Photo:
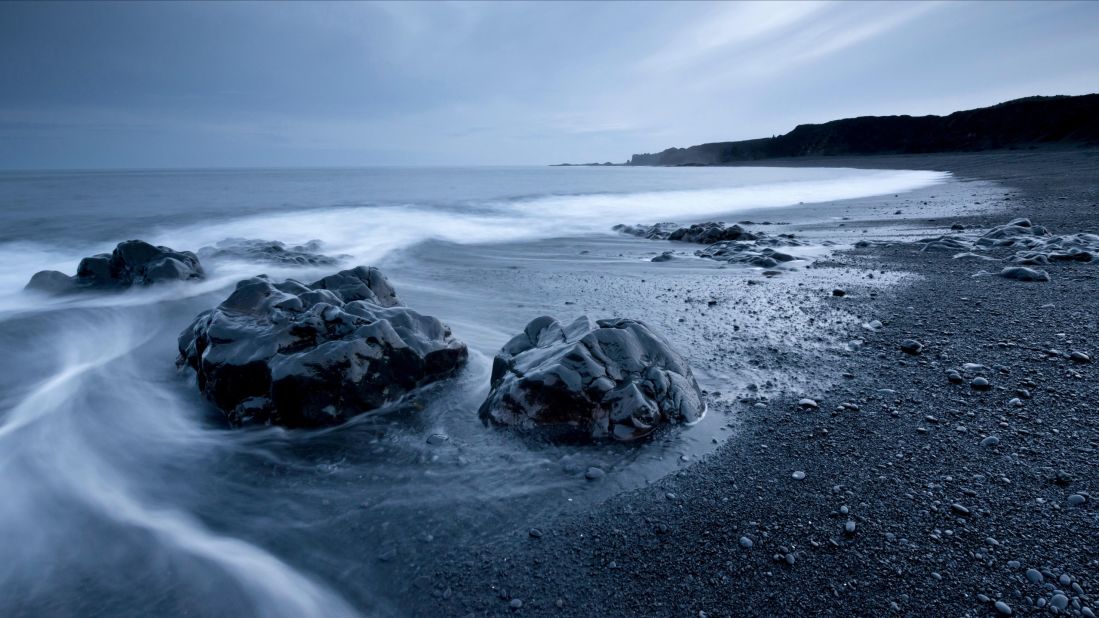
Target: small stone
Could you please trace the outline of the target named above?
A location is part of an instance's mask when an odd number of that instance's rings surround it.
[[[751,548],[755,545],[752,540],[746,536],[742,536],[739,540],[739,544],[744,548]]]
[[[846,533],[853,534],[856,530],[856,522],[852,520],[848,520],[845,524],[844,528]]]
[[[919,355],[925,347],[921,342],[912,339],[908,339],[901,342],[900,347],[901,351],[911,355]]]
[[[995,608],[1000,614],[1008,616],[1012,615],[1013,611],[1011,607],[1007,604],[1002,601],[996,601]]]
[[[1067,501],[1070,506],[1078,506],[1083,505],[1086,501],[1086,497],[1080,494],[1073,494],[1068,497]]]
[[[1083,363],[1087,363],[1091,361],[1090,357],[1086,353],[1079,351],[1073,351],[1070,355],[1070,359],[1076,362]]]
[[[1025,573],[1026,578],[1034,585],[1038,585],[1043,582],[1044,578],[1040,571],[1036,569],[1032,568],[1028,568]]]
[[[1061,594],[1055,594],[1050,601],[1050,605],[1055,608],[1059,610],[1064,610],[1068,606],[1069,600],[1065,595]]]
[[[951,504],[951,509],[955,512],[961,515],[966,516],[970,516],[970,510],[966,507],[958,503]]]
[[[832,291],[832,295],[835,297],[841,297],[846,296],[846,291],[842,289],[837,288]]]
[[[988,379],[982,376],[976,376],[970,383],[971,388],[975,390],[982,391],[986,391],[990,389],[991,385]]]
[[[796,480],[802,480],[806,477],[806,473],[803,471],[797,470],[799,471],[794,471],[792,474],[792,478]]]
[[[1058,579],[1059,583],[1063,586],[1068,586],[1072,583],[1072,579],[1070,575],[1066,574],[1061,574]]]
[[[956,371],[951,371],[947,373],[947,378],[950,383],[954,384],[958,384],[963,383],[964,379],[961,374]]]
[[[980,446],[985,447],[991,447],[996,446],[1000,443],[1000,439],[996,436],[989,436],[980,441]]]
[[[1021,398],[1013,398],[1008,401],[1008,405],[1012,407],[1023,407],[1023,402]]]
[[[516,598],[512,598],[509,605],[512,610],[517,610],[523,607],[523,600]]]
[[[584,476],[589,480],[597,480],[602,479],[606,475],[605,471],[598,467],[592,467],[588,468]]]
[[[540,538],[543,536],[543,532],[537,528],[531,528],[529,531],[529,536],[533,538]]]
[[[449,440],[449,436],[442,434],[437,433],[429,436],[426,440],[428,444],[433,445],[441,445]]]
[[[802,408],[808,408],[815,409],[819,407],[817,402],[815,400],[807,398],[803,398],[798,401],[798,406]]]

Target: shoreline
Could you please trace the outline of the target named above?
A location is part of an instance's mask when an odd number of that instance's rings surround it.
[[[799,410],[796,398],[777,398],[764,407],[731,402],[738,433],[706,458],[647,487],[618,495],[585,512],[530,523],[542,532],[538,539],[518,529],[492,545],[448,548],[435,564],[419,565],[414,584],[401,596],[401,612],[416,615],[505,615],[517,612],[529,615],[759,615],[784,613],[995,615],[997,600],[1018,613],[1032,611],[1054,593],[1026,579],[1026,568],[1036,569],[1082,608],[1099,602],[1099,556],[1089,542],[1099,531],[1095,497],[1078,507],[1065,503],[1073,492],[1098,493],[1099,422],[1094,415],[1096,363],[1074,364],[1039,352],[1054,346],[1099,353],[1095,332],[1099,297],[1094,264],[1057,264],[1047,285],[972,276],[976,265],[902,244],[839,253],[830,261],[857,270],[916,273],[922,281],[885,294],[829,299],[881,315],[885,328],[860,333],[862,349],[840,360],[847,379],[823,391],[815,411]],[[948,170],[959,178],[998,182],[1010,193],[1006,212],[952,216],[968,225],[987,227],[1024,215],[1060,234],[1096,230],[1099,150],[842,158],[851,167]],[[946,382],[945,369],[968,362],[986,365],[994,388],[982,393]],[[922,356],[906,356],[896,346],[909,337],[929,344]],[[1023,387],[1032,395],[1017,408],[1006,403]],[[999,438],[994,448],[979,445],[989,435]]]

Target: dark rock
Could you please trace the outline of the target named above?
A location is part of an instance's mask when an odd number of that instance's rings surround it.
[[[668,240],[704,244],[708,245],[723,241],[754,241],[760,237],[735,224],[727,228],[723,222],[707,222],[692,225],[686,228],[680,228],[674,231],[668,236]]]
[[[592,321],[583,316],[566,327],[551,317],[540,317],[529,323],[523,332],[504,345],[494,360],[490,394],[480,408],[481,417],[501,424],[539,430],[553,437],[611,438],[625,441],[645,437],[664,424],[697,421],[704,412],[701,390],[685,360],[663,339],[642,322],[626,319]]]
[[[317,266],[334,265],[340,262],[339,258],[320,253],[323,244],[317,239],[301,245],[288,246],[281,242],[256,239],[230,238],[221,241],[210,247],[203,247],[197,252],[200,259],[235,259],[290,266]]]
[[[976,376],[970,383],[971,388],[975,390],[982,391],[986,391],[991,389],[991,385],[989,381],[982,376]]]
[[[649,261],[654,262],[663,262],[670,261],[674,258],[674,254],[670,251],[666,251],[659,255],[654,257]]]
[[[901,342],[900,347],[901,351],[911,355],[919,355],[925,346],[919,341],[911,339],[907,339]]]
[[[835,297],[843,297],[847,294],[845,290],[837,288],[832,291],[832,295]]]
[[[360,267],[330,276],[308,285],[292,280],[276,284],[262,276],[239,282],[234,292],[215,309],[204,312],[179,336],[180,362],[197,371],[198,385],[208,400],[225,412],[231,424],[275,424],[296,427],[333,425],[396,400],[417,387],[453,374],[468,356],[466,346],[452,337],[450,329],[437,320],[401,306],[392,288],[377,269]]]
[[[1073,351],[1070,355],[1070,359],[1076,362],[1081,363],[1088,363],[1091,361],[1090,356],[1083,352],[1079,351]]]
[[[26,288],[52,294],[67,293],[83,290],[110,291],[124,290],[133,286],[144,286],[173,281],[187,281],[203,279],[205,275],[201,265],[194,253],[185,251],[179,252],[164,246],[154,246],[141,240],[129,240],[118,244],[111,254],[99,254],[85,258],[79,263],[76,275],[71,277],[57,271],[40,271],[32,277]]]

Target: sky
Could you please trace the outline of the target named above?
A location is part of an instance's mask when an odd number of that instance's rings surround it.
[[[632,154],[694,144],[783,134],[800,124],[861,115],[943,114],[1026,96],[1099,93],[1099,2],[998,3],[994,2],[530,3],[513,2],[333,3],[4,2],[0,4],[0,169],[299,167],[390,165],[502,165],[602,161],[624,162]]]

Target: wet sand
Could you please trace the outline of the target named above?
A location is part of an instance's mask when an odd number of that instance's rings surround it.
[[[385,566],[396,596],[394,612],[413,615],[678,616],[781,615],[993,615],[998,612],[1025,613],[1062,602],[1082,616],[1099,605],[1099,516],[1096,511],[1099,441],[1097,363],[1073,362],[1066,354],[1075,349],[1099,358],[1099,265],[1063,262],[1048,268],[1053,281],[1041,284],[973,276],[979,265],[906,242],[845,251],[805,269],[771,278],[689,257],[659,264],[642,262],[674,242],[594,239],[569,248],[591,262],[588,273],[523,279],[521,267],[500,275],[554,300],[557,317],[632,307],[684,349],[709,392],[711,413],[722,417],[724,438],[709,453],[680,460],[676,473],[595,504],[519,518],[475,541],[436,537],[405,547]],[[799,235],[845,243],[858,239],[912,239],[938,234],[956,222],[985,229],[1022,215],[1058,234],[1099,230],[1099,150],[800,160],[775,164],[949,170],[958,181],[908,194],[767,212],[766,217]],[[946,371],[973,362],[962,385],[949,383]],[[916,357],[900,351],[900,342],[911,337],[926,345]],[[967,382],[978,373],[990,379],[990,390],[974,390]],[[414,296],[416,284],[397,269],[394,278]],[[873,320],[883,323],[876,331],[861,326]],[[819,407],[798,406],[807,397]]]

